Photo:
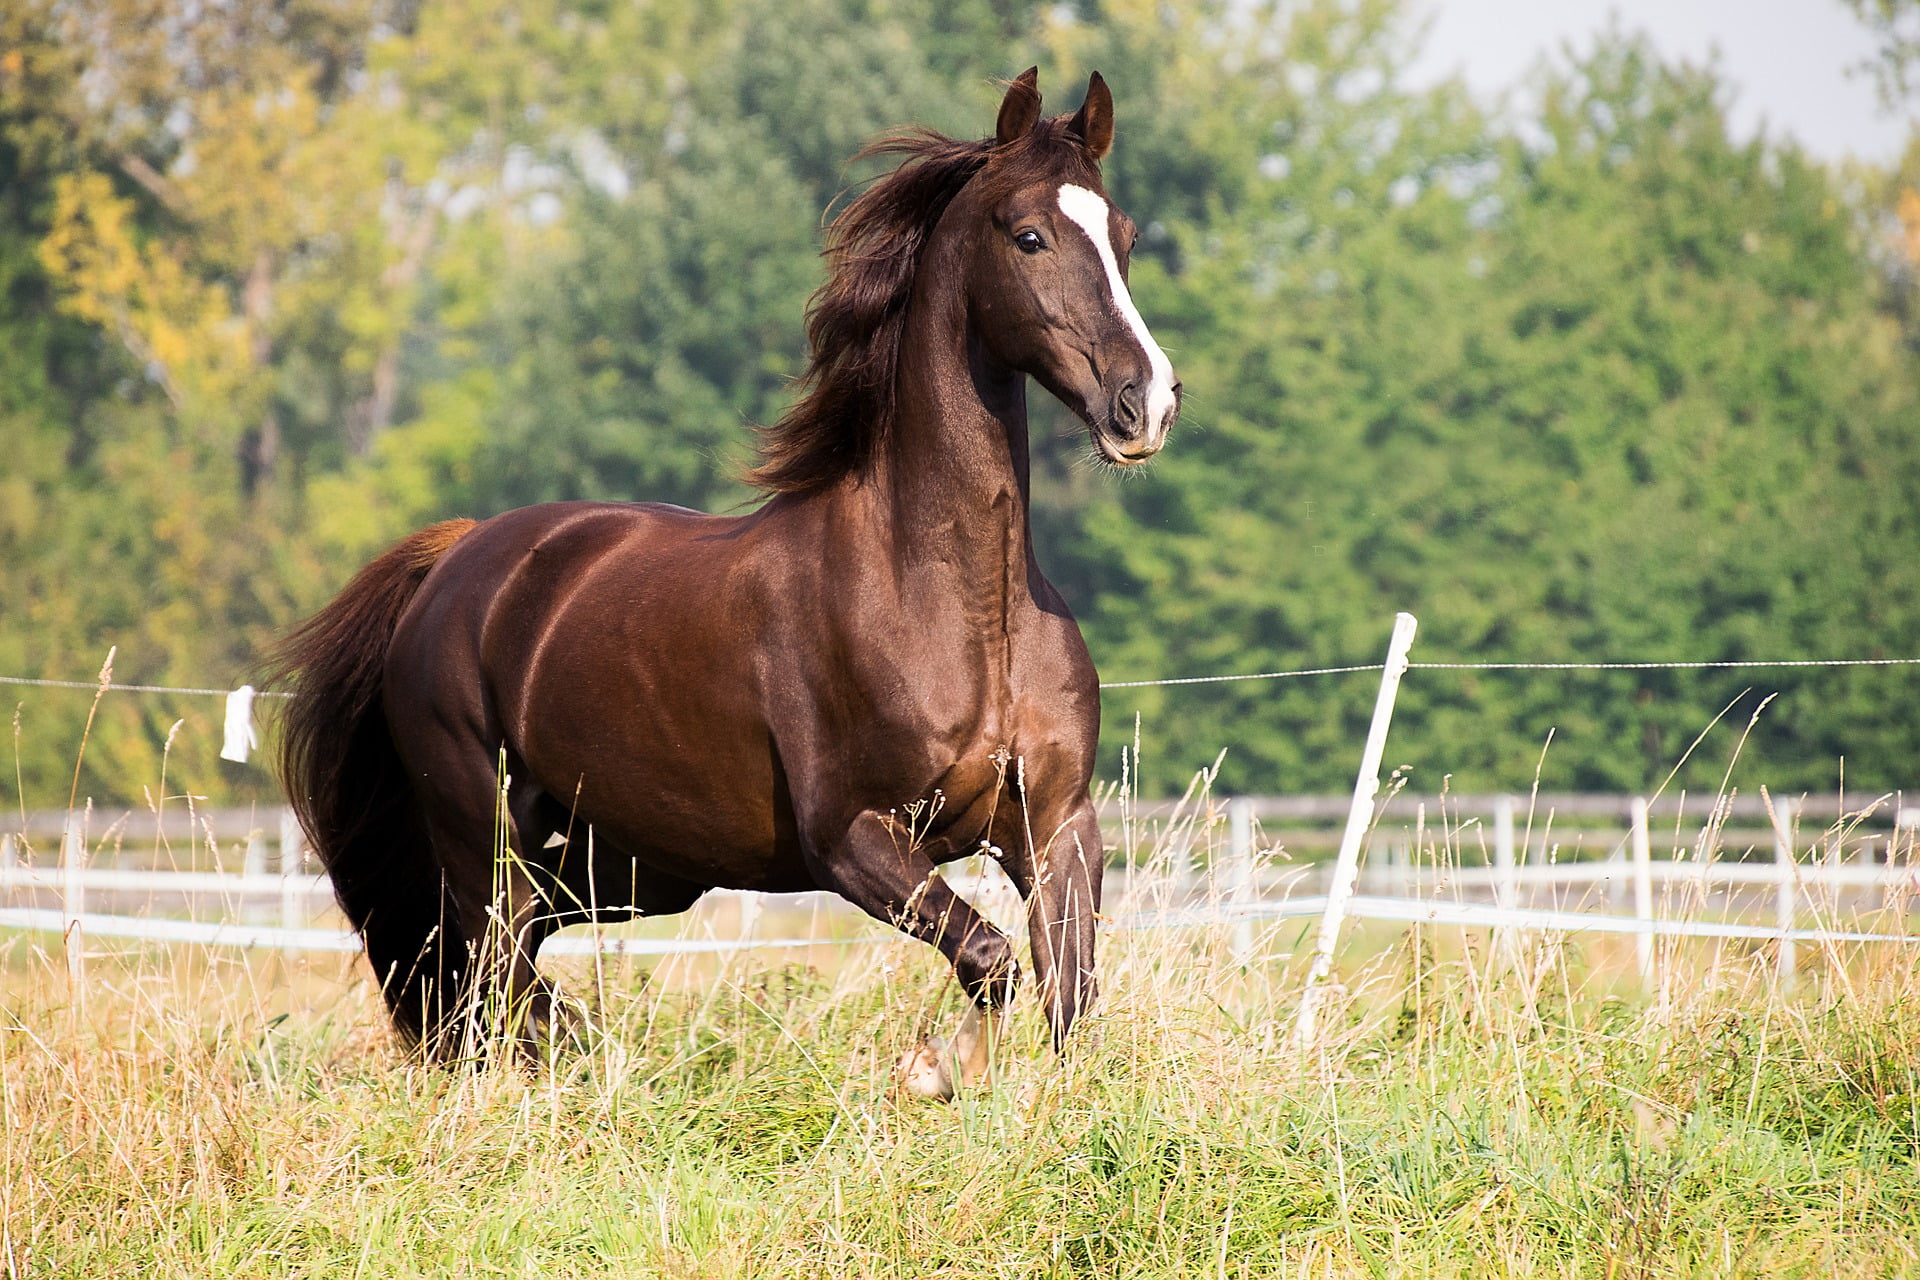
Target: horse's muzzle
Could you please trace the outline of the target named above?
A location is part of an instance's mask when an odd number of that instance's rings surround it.
[[[1154,405],[1143,381],[1129,379],[1114,396],[1104,429],[1096,428],[1092,433],[1096,448],[1106,460],[1120,466],[1138,465],[1149,459],[1163,447],[1179,411],[1180,383],[1173,381],[1171,397],[1162,397],[1166,403]]]

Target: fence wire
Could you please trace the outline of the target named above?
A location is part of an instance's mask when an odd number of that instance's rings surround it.
[[[1586,662],[1408,662],[1407,670],[1470,671],[1548,671],[1760,669],[1920,666],[1920,657],[1859,659],[1612,661]],[[1261,672],[1100,682],[1099,688],[1106,690],[1274,680],[1382,671],[1385,663],[1374,663]],[[122,683],[0,676],[0,685],[142,693],[167,695],[227,697],[234,689]],[[255,697],[281,699],[296,696],[287,691],[258,691]]]
[[[1567,671],[1745,669],[1920,666],[1920,658],[1885,658],[1879,659],[1724,660],[1630,661],[1606,662],[1408,662],[1407,670],[1472,671],[1546,670]],[[1101,682],[1101,689],[1119,689],[1285,679],[1299,677],[1383,671],[1384,662],[1345,666],[1255,673]]]

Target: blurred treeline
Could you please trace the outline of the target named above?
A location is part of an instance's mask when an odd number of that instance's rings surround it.
[[[1458,87],[1406,88],[1413,25],[1396,0],[1088,0],[9,0],[0,37],[0,674],[90,679],[114,644],[116,680],[227,685],[246,680],[279,629],[322,602],[387,541],[430,520],[564,497],[650,498],[724,510],[755,500],[730,477],[803,365],[802,308],[820,278],[820,220],[865,175],[846,161],[875,132],[910,122],[984,134],[1004,78],[1037,61],[1051,110],[1071,110],[1092,67],[1114,84],[1121,120],[1108,185],[1146,230],[1132,270],[1136,297],[1189,387],[1188,412],[1159,463],[1123,478],[1084,465],[1080,430],[1036,391],[1036,502],[1044,565],[1073,603],[1107,679],[1377,662],[1395,609],[1420,615],[1419,658],[1561,660],[1920,656],[1920,363],[1913,275],[1920,252],[1920,171],[1835,170],[1780,139],[1734,142],[1712,71],[1664,64],[1628,32],[1574,51],[1504,118],[1488,117]],[[1415,674],[1403,690],[1390,753],[1424,787],[1525,788],[1552,733],[1540,779],[1547,788],[1641,788],[1658,781],[1728,704],[1682,781],[1716,786],[1757,702],[1776,691],[1746,746],[1741,778],[1794,788],[1896,788],[1920,777],[1919,670]],[[1228,747],[1223,786],[1266,793],[1350,787],[1373,676],[1112,693],[1102,773],[1114,777],[1140,712],[1146,788],[1165,792]],[[99,708],[79,789],[105,801],[155,787],[176,718],[167,787],[228,801],[272,794],[261,767],[218,764],[219,702],[110,694]],[[26,805],[65,803],[89,694],[7,688]]]

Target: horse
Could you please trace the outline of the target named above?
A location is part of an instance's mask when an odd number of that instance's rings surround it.
[[[560,1008],[534,964],[542,940],[569,923],[682,913],[711,887],[779,893],[827,889],[943,953],[971,1004],[954,1044],[925,1043],[901,1064],[911,1088],[944,1096],[980,1067],[1020,979],[1014,944],[941,880],[936,864],[979,851],[996,857],[1027,904],[1031,960],[1056,1053],[1093,1001],[1103,842],[1090,794],[1100,710],[1096,670],[1068,605],[1037,565],[1031,535],[1026,379],[1033,378],[1083,420],[1094,456],[1115,468],[1138,466],[1160,450],[1178,414],[1181,386],[1127,291],[1135,226],[1106,196],[1099,167],[1113,140],[1112,93],[1096,71],[1077,113],[1043,119],[1035,68],[1007,87],[991,138],[959,141],[922,128],[891,133],[860,153],[900,160],[848,204],[827,230],[827,278],[807,308],[810,359],[791,411],[762,431],[750,478],[766,499],[748,514],[708,515],[656,503],[556,502],[426,527],[383,553],[281,644],[275,678],[288,691],[279,764],[289,798],[374,969],[394,1030],[429,1061],[462,1061],[484,1008],[492,1031],[537,1052]]]

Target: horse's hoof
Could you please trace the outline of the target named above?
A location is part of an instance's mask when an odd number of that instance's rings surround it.
[[[954,1095],[954,1084],[944,1051],[946,1045],[936,1037],[907,1051],[899,1060],[894,1072],[901,1086],[908,1094],[919,1098],[938,1101],[950,1101]]]

